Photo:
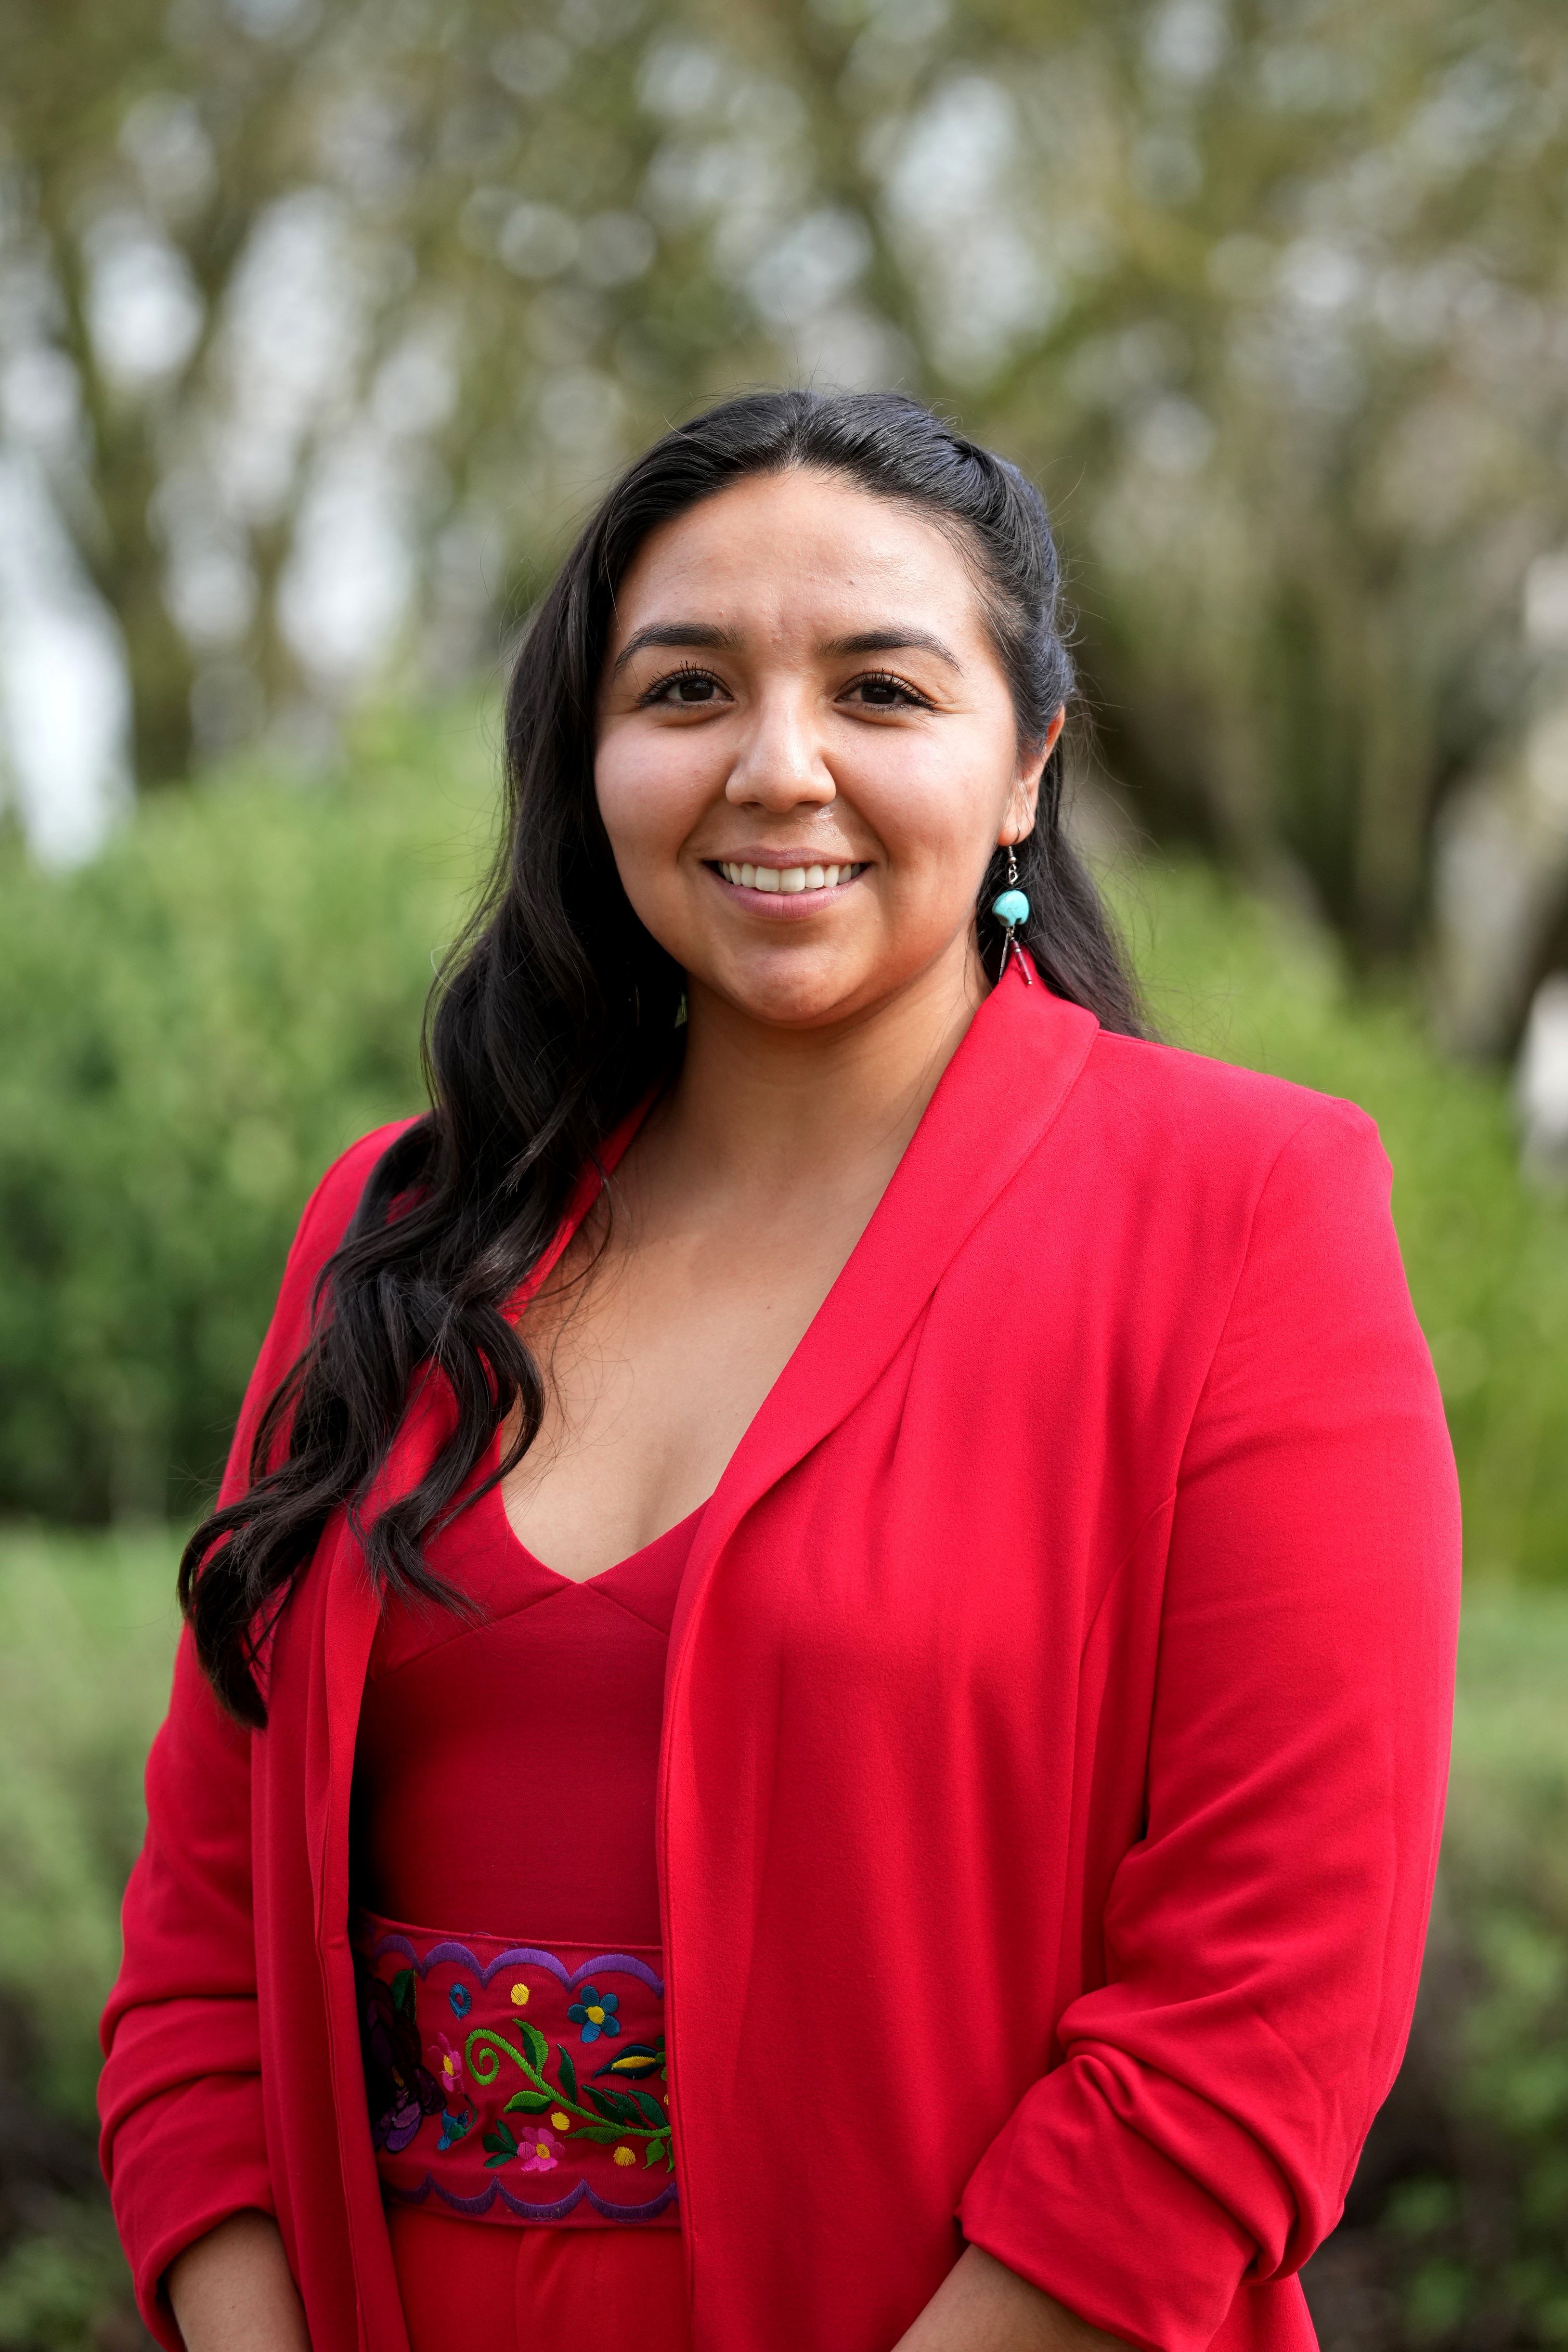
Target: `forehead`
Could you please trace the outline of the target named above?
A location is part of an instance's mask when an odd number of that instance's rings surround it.
[[[619,591],[611,652],[637,629],[679,618],[722,620],[733,625],[787,632],[797,626],[841,634],[854,617],[940,621],[946,630],[984,641],[978,599],[967,563],[950,534],[925,515],[834,476],[798,467],[784,473],[749,478],[717,493],[655,530],[640,549]]]

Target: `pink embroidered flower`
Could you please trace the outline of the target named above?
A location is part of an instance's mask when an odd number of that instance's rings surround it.
[[[444,2103],[450,2104],[457,2098],[463,2076],[463,2062],[459,2052],[445,2035],[438,2032],[434,2037],[437,2060],[435,2074]]]
[[[528,2172],[543,2172],[555,2168],[563,2151],[562,2144],[547,2129],[533,2127],[520,2139],[518,2150],[521,2170]]]

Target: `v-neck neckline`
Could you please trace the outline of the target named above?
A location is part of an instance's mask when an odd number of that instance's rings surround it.
[[[577,1577],[546,1563],[518,1535],[507,1510],[501,1485],[497,1482],[484,1499],[491,1506],[498,1523],[497,1534],[509,1551],[559,1587],[583,1589],[604,1584],[607,1580],[633,1576],[640,1564],[646,1564],[650,1554],[664,1554],[678,1536],[685,1535],[693,1540],[712,1496],[706,1497],[678,1521],[615,1562],[587,1576]]]

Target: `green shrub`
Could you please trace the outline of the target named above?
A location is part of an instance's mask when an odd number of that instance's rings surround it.
[[[14,856],[0,871],[0,1507],[73,1521],[192,1513],[221,1458],[304,1195],[330,1159],[361,1131],[421,1107],[417,1036],[433,955],[449,938],[482,849],[489,755],[474,717],[399,724],[361,740],[343,772],[307,785],[242,774],[150,802],[97,863],[66,877],[41,877]]]
[[[1415,2030],[1396,2092],[1375,2126],[1342,2229],[1309,2269],[1307,2283],[1323,2341],[1380,2343],[1415,2352],[1479,2352],[1568,2343],[1568,1857],[1561,1830],[1568,1802],[1568,1595],[1492,1588],[1469,1597],[1462,1635],[1453,1769],[1443,1858]]]
[[[93,2119],[98,2017],[119,1961],[120,1892],[142,1835],[141,1763],[167,1698],[175,1627],[172,1580],[180,1538],[171,1529],[86,1536],[12,1528],[0,1539],[0,2352],[133,2352],[151,2344],[133,2315],[128,2278],[97,2170]]]
[[[173,1586],[180,1540],[169,1528],[98,1535],[17,1528],[0,1536],[0,2000],[6,2014],[26,2017],[27,2092],[52,2115],[79,2125],[90,2122],[96,2080],[96,2022],[120,1956],[120,1897],[142,1835],[141,1764],[166,1705],[177,1619]]]

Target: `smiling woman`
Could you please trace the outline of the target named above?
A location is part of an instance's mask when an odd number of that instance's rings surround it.
[[[1331,2225],[1408,2026],[1440,1816],[1457,1583],[1457,1513],[1441,1405],[1402,1279],[1375,1133],[1354,1108],[1148,1043],[1096,895],[1060,828],[1060,737],[1071,682],[1044,508],[1018,472],[907,400],[788,393],[738,400],[669,434],[612,489],[535,618],[507,698],[508,833],[497,877],[435,999],[430,1113],[353,1147],[308,1204],[219,1499],[182,1569],[188,1635],[149,1779],[149,1839],[126,1901],[126,1962],[105,2022],[104,2156],[150,2325],[191,2352],[524,2349],[696,2352],[1298,2352],[1312,2337],[1295,2273]]]

